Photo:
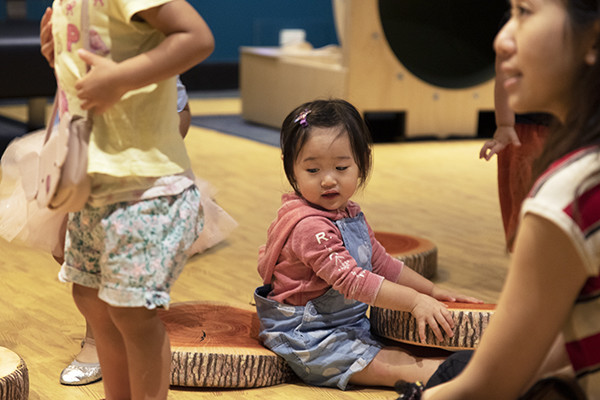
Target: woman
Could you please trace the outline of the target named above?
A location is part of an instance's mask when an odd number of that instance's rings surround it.
[[[516,112],[549,112],[561,123],[550,136],[538,165],[539,176],[521,210],[521,222],[507,279],[494,316],[470,362],[462,373],[453,380],[425,391],[422,398],[429,400],[448,399],[516,399],[538,379],[559,369],[574,372],[578,384],[590,400],[600,397],[600,229],[600,191],[600,73],[597,50],[600,28],[600,0],[512,0],[512,17],[495,39],[495,50],[504,60],[500,68],[506,76],[504,87],[508,93],[510,107]]]

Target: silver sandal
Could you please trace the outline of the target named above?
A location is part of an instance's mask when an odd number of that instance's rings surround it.
[[[96,382],[102,379],[102,372],[99,363],[86,363],[80,362],[74,359],[67,367],[63,369],[60,375],[60,383],[64,385],[77,386],[84,385]],[[82,348],[86,339],[81,343]],[[91,343],[94,339],[87,339]]]

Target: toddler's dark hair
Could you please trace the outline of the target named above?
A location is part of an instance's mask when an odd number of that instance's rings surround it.
[[[288,180],[294,190],[299,194],[298,186],[294,174],[294,164],[303,146],[310,135],[312,128],[316,127],[325,128],[339,127],[339,135],[347,134],[349,139],[354,159],[359,169],[359,186],[364,186],[370,173],[372,162],[372,153],[371,149],[372,143],[371,135],[365,122],[356,108],[345,100],[336,99],[316,100],[302,104],[292,111],[284,120],[281,130],[280,145],[283,158],[284,169]]]

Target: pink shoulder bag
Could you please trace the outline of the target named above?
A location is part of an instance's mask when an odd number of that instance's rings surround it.
[[[85,117],[77,115],[70,115],[67,111],[60,116],[60,122],[56,129],[54,125],[58,109],[58,99],[59,95],[58,90],[54,102],[52,115],[47,127],[45,138],[40,153],[33,152],[23,157],[19,166],[22,174],[24,191],[28,200],[36,199],[38,206],[62,212],[75,212],[81,210],[88,200],[91,190],[91,180],[87,173],[89,140],[92,127],[91,112]],[[89,49],[89,31],[88,0],[83,0],[81,13],[82,37],[84,48]]]

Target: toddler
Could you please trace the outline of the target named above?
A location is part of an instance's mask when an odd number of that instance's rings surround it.
[[[391,386],[400,379],[426,381],[441,363],[441,358],[421,359],[400,347],[387,347],[371,335],[369,321],[366,314],[369,304],[385,308],[412,312],[417,321],[420,336],[423,341],[427,324],[441,341],[444,333],[452,337],[453,321],[447,308],[441,301],[478,302],[473,298],[459,295],[438,287],[388,254],[376,239],[358,204],[350,200],[355,191],[366,182],[371,166],[371,138],[363,119],[352,105],[342,100],[319,100],[301,105],[284,119],[281,132],[281,145],[284,170],[295,193],[284,194],[277,217],[268,230],[267,244],[260,249],[258,269],[265,285],[256,290],[255,297],[261,327],[260,338],[266,346],[285,359],[298,376],[308,384],[346,389],[348,384]]]

